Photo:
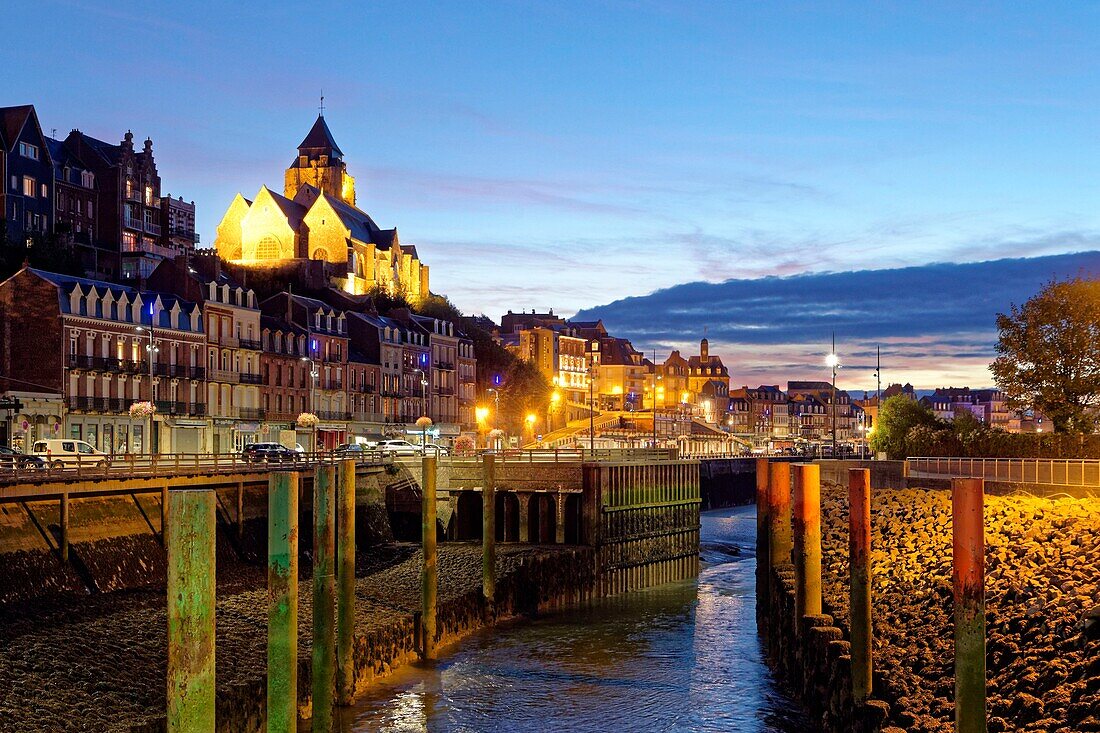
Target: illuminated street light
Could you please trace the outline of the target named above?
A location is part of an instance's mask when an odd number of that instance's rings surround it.
[[[835,348],[835,331],[832,337],[832,351],[826,356],[825,363],[831,369],[832,381],[831,416],[831,426],[832,458],[837,459],[836,417],[836,379],[837,371],[840,367],[840,361]]]

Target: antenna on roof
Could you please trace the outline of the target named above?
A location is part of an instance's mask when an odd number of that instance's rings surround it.
[[[324,98],[323,89],[321,89],[320,101],[319,110],[319,116],[323,117],[324,109]]]

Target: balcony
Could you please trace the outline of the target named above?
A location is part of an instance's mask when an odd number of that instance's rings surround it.
[[[193,380],[202,380],[206,378],[206,371],[205,367],[194,366],[196,367],[190,367],[189,372],[190,372],[189,377]]]
[[[241,420],[260,421],[265,420],[265,410],[262,408],[240,407],[239,410],[239,416]]]
[[[263,383],[261,373],[241,372],[239,375],[239,382],[242,384],[253,384],[258,385]]]
[[[331,391],[342,391],[343,387],[342,380],[321,380],[319,379],[317,383],[317,388],[322,390]]]
[[[69,358],[69,368],[72,369],[94,371],[117,372],[124,371],[122,361],[114,358],[71,354]]]
[[[190,416],[201,417],[206,415],[206,407],[205,403],[192,403],[173,401],[164,401],[158,400],[155,403],[157,413],[162,415],[175,416]]]
[[[455,366],[453,362],[448,362],[438,361],[435,365],[436,369],[447,371],[455,371]]]
[[[323,411],[318,411],[315,413],[319,420],[326,421],[349,421],[351,418],[351,413],[345,412]]]
[[[236,372],[231,370],[215,369],[211,369],[208,377],[209,381],[223,383],[233,384],[238,383],[240,375]]]
[[[262,343],[258,340],[239,338],[239,348],[243,349],[259,351],[262,349]]]
[[[127,201],[137,202],[140,203],[142,199],[141,198],[141,192],[138,188],[134,188],[130,190],[125,192],[124,196]]]
[[[351,414],[351,420],[355,422],[366,422],[381,423],[385,422],[385,416],[380,413],[376,413],[360,411],[356,411]]]
[[[138,232],[142,232],[144,229],[144,223],[141,219],[129,216],[124,216],[123,223],[124,227],[131,229]]]
[[[168,233],[170,237],[185,239],[197,244],[200,240],[200,236],[192,229],[186,229],[178,227],[170,227]]]
[[[144,221],[143,227],[145,232],[154,236],[161,236],[161,226],[157,224],[153,223],[149,221]]]

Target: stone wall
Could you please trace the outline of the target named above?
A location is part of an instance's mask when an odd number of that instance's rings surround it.
[[[795,574],[793,565],[787,564],[774,568],[770,594],[770,614],[765,632],[769,658],[778,674],[786,681],[806,708],[809,716],[820,724],[821,730],[833,733],[904,733],[901,729],[887,725],[889,706],[883,701],[871,699],[857,706],[852,695],[850,644],[842,630],[834,625],[832,616],[825,615],[804,616],[797,628],[795,621]],[[770,592],[758,587],[758,593]]]

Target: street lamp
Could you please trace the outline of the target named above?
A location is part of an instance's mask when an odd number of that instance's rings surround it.
[[[825,363],[831,370],[832,381],[831,416],[831,428],[832,458],[837,458],[836,416],[836,377],[840,364],[839,358],[835,352],[835,332],[832,341],[832,350],[826,357]]]
[[[308,363],[310,371],[311,384],[310,391],[310,411],[316,413],[315,402],[316,396],[315,396],[317,381],[319,376],[319,372],[313,359],[309,357],[302,357],[301,361]],[[315,452],[317,447],[316,438],[317,426],[313,425],[311,440],[312,441],[311,452]]]
[[[148,334],[149,343],[146,347],[148,355],[149,365],[149,400],[151,405],[155,406],[153,391],[154,367],[155,354],[159,351],[154,343],[154,337],[152,321],[148,329],[142,326],[137,326],[135,331]],[[149,417],[148,434],[146,438],[150,455],[152,455],[153,446],[152,445],[153,422],[154,420],[153,411],[150,411]]]
[[[562,397],[560,390],[555,389],[551,394],[547,410],[547,415],[546,432],[548,433],[553,430],[552,416],[557,410]]]
[[[536,415],[533,413],[528,413],[525,418],[526,423],[530,432],[532,443],[534,439],[534,426],[537,419]]]
[[[428,380],[423,369],[417,367],[414,371],[420,374],[420,383],[422,387],[422,415],[428,416],[429,411],[427,401],[427,392]]]

